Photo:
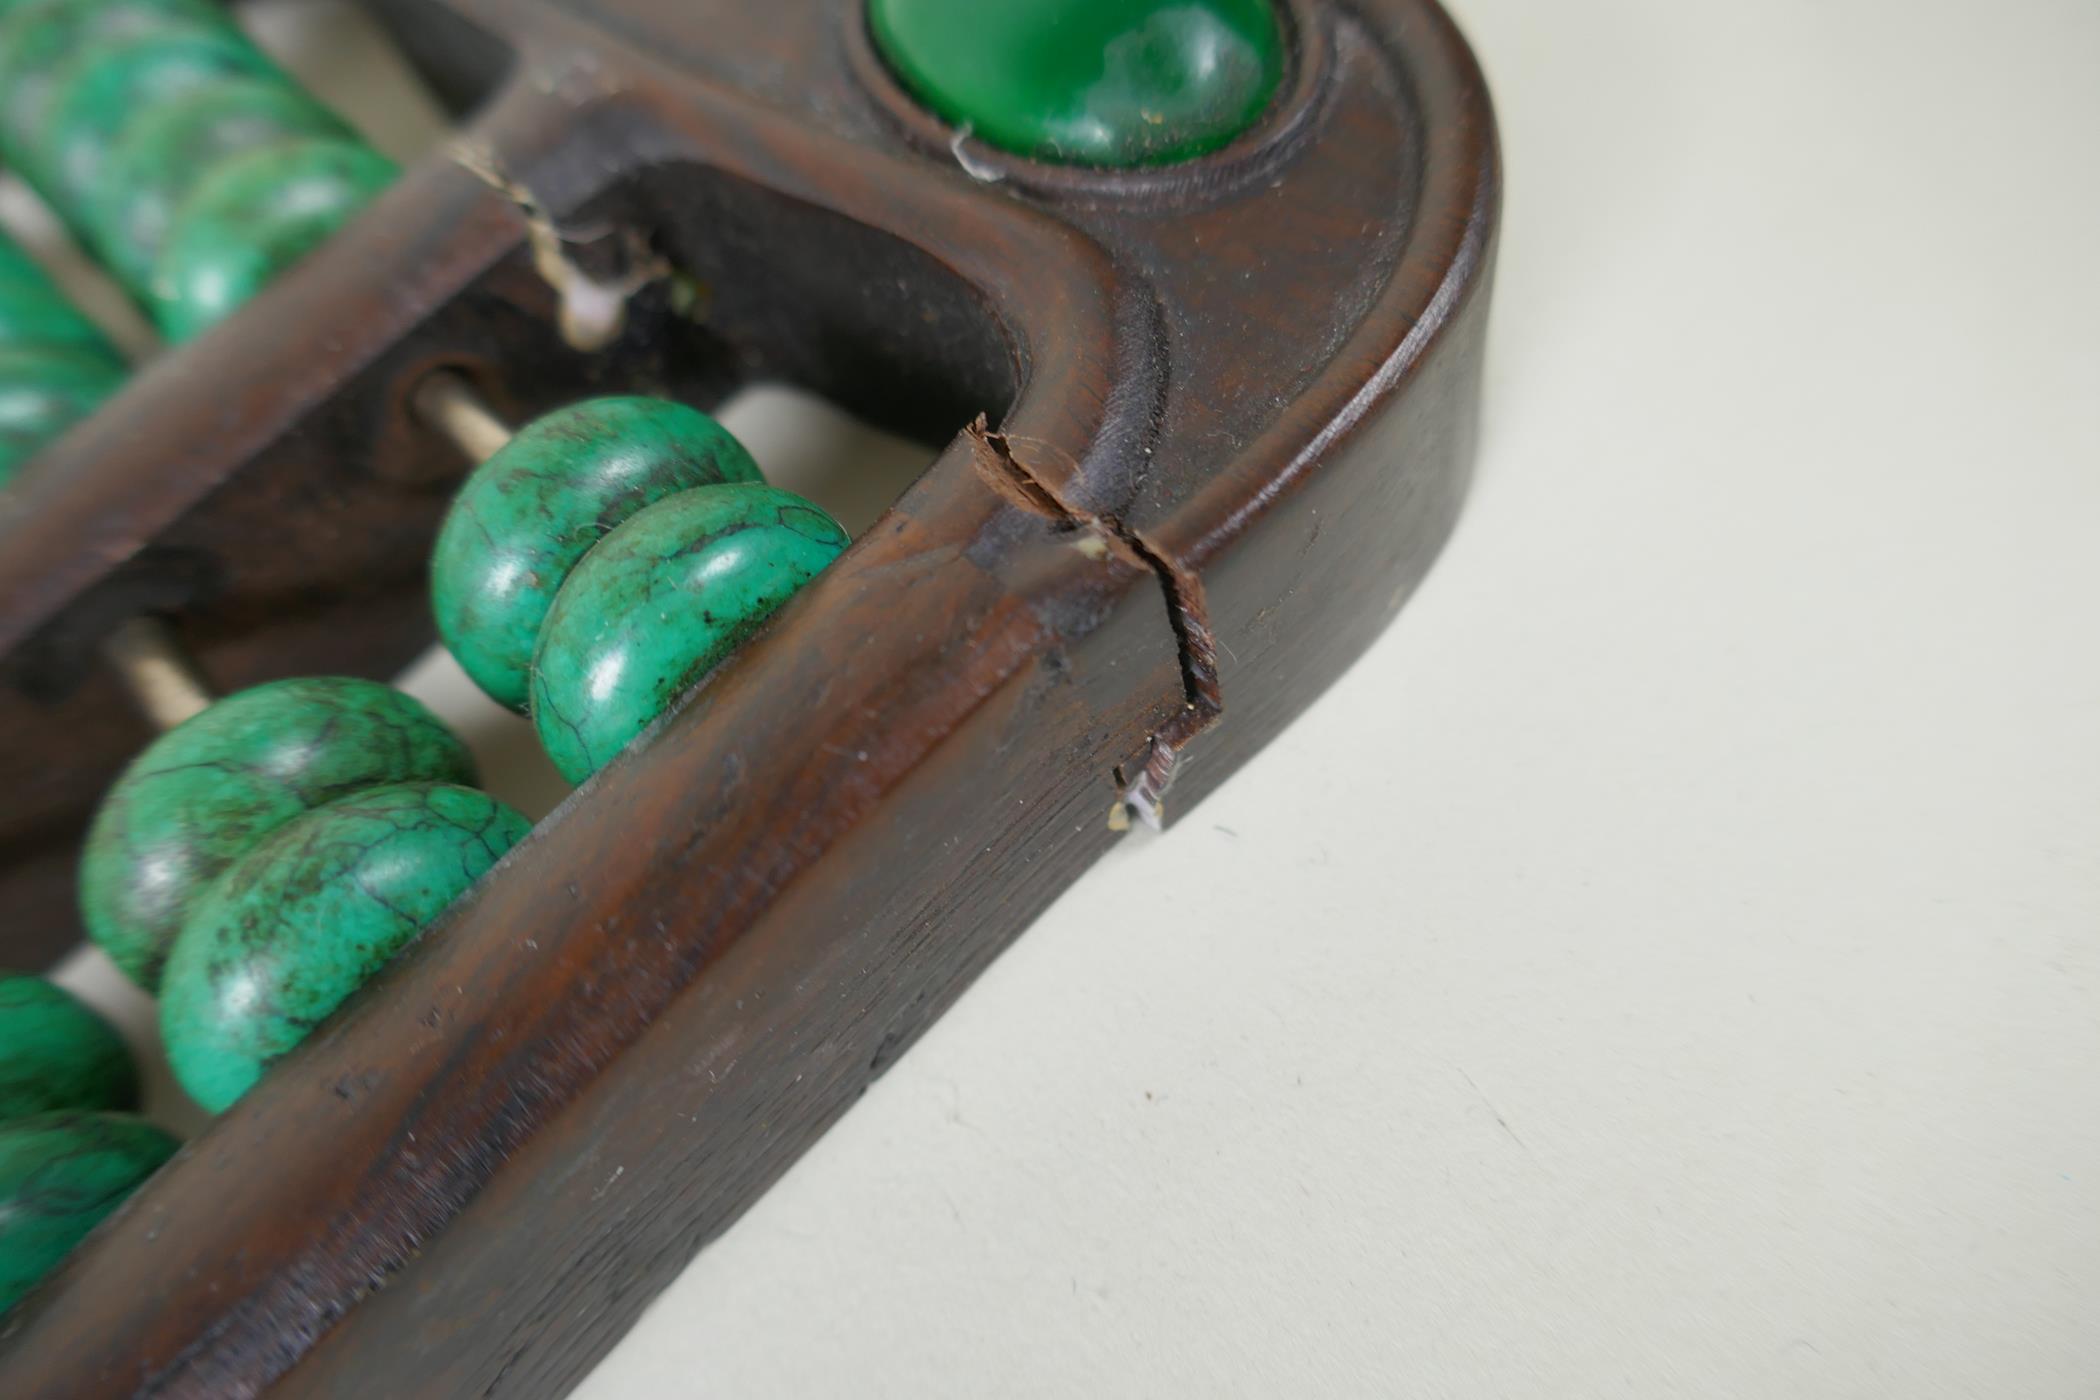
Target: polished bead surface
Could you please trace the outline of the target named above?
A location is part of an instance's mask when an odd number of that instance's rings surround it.
[[[177,1142],[145,1119],[124,1114],[63,1112],[37,1115],[0,1124],[0,1310],[11,1306],[102,1220],[116,1209],[177,1150]]]
[[[1278,87],[1284,67],[1283,33],[1272,0],[871,0],[867,16],[876,47],[906,87],[941,118],[996,147],[1045,160],[1106,167],[1155,165],[1185,159],[1223,146],[1254,124]]]
[[[302,815],[275,832],[234,864],[199,898],[175,943],[161,986],[161,1027],[170,1065],[185,1090],[208,1111],[222,1111],[250,1088],[271,1063],[297,1045],[350,994],[444,911],[530,829],[526,819],[487,794],[454,785],[424,783],[368,789]]]
[[[363,789],[410,781],[474,782],[474,761],[460,741],[416,700],[381,684],[356,678],[324,677],[274,681],[226,697],[156,740],[128,766],[105,796],[89,829],[79,877],[82,912],[89,934],[131,979],[150,991],[157,986],[168,950],[196,898],[216,876],[273,832],[302,813]]]
[[[578,783],[615,756],[693,683],[731,651],[804,583],[824,569],[850,543],[847,534],[828,514],[799,497],[758,483],[705,487],[668,498],[635,514],[590,550],[572,571],[547,615],[533,663],[531,713],[541,744],[564,777]]]
[[[207,85],[143,111],[123,129],[110,155],[87,219],[99,254],[112,271],[137,291],[148,291],[155,259],[181,202],[203,177],[230,156],[304,137],[344,137],[350,134],[329,110],[283,82],[240,76]]]
[[[318,139],[266,146],[228,159],[208,173],[177,210],[154,265],[151,306],[162,335],[173,341],[185,340],[216,324],[357,214],[393,180],[396,168],[385,157],[356,141]]]
[[[95,352],[116,363],[116,353],[100,329],[67,298],[40,265],[8,237],[0,233],[0,346],[33,346],[60,347]]]
[[[224,30],[227,16],[210,0],[38,0],[0,12],[0,147],[14,165],[25,167],[36,165],[39,141],[54,100],[75,61],[108,45],[145,35],[189,29]]]
[[[113,1028],[100,1016],[66,990],[42,978],[24,973],[0,973],[0,1122],[54,1110],[121,1110],[136,1107],[139,1089],[137,1070],[131,1052]]]
[[[92,349],[57,346],[0,346],[0,483],[6,482],[37,451],[91,411],[122,384],[126,371],[112,354]]]
[[[30,143],[36,157],[32,169],[48,197],[76,223],[99,195],[102,170],[122,128],[136,115],[181,94],[238,75],[279,77],[278,70],[240,33],[230,27],[201,27],[186,21],[90,49],[72,59],[58,80],[47,119]]]
[[[439,634],[467,674],[492,698],[515,711],[527,708],[528,672],[541,626],[555,595],[578,560],[609,531],[651,503],[698,486],[761,480],[759,469],[743,446],[713,418],[683,404],[647,397],[612,397],[588,401],[551,412],[527,426],[469,477],[455,498],[432,555],[432,596]]]

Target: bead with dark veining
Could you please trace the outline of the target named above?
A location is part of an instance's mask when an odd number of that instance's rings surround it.
[[[533,662],[531,714],[543,747],[563,775],[577,783],[615,756],[689,687],[731,651],[804,583],[821,571],[850,543],[846,531],[819,508],[795,495],[757,483],[701,488],[668,498],[634,515],[591,549],[569,575],[546,618]]]
[[[299,814],[365,788],[410,781],[474,782],[474,762],[463,744],[419,702],[384,685],[356,678],[324,677],[278,680],[226,697],[156,740],[129,765],[106,795],[89,830],[79,879],[83,917],[90,935],[131,978],[149,991],[156,987],[167,951],[199,893],[229,865]]]
[[[220,162],[180,204],[156,258],[151,281],[152,310],[159,329],[169,340],[182,341],[203,332],[251,298],[279,273],[300,260],[361,211],[392,182],[397,170],[389,159],[356,141],[319,138],[260,147]]]
[[[9,237],[0,232],[0,347],[34,346],[57,347],[92,352],[117,365],[119,358],[99,327],[65,296],[47,272]]]
[[[432,561],[433,607],[440,635],[468,675],[490,696],[515,711],[527,708],[528,672],[542,622],[560,586],[578,560],[614,527],[656,500],[696,487],[762,479],[749,453],[714,418],[681,404],[653,398],[612,396],[556,410],[531,423],[471,475],[458,494],[439,535]]]
[[[129,1048],[105,1020],[64,989],[38,976],[0,972],[0,1122],[55,1110],[123,1110],[137,1106],[139,1087],[137,1069]]]
[[[11,1306],[98,1224],[118,1207],[178,1149],[175,1139],[142,1118],[117,1113],[59,1112],[27,1117],[0,1124],[0,1310]]]
[[[524,817],[484,793],[448,784],[407,784],[373,788],[314,810],[279,829],[234,864],[199,898],[176,941],[162,978],[160,1012],[163,1039],[175,1077],[198,1103],[215,1113],[232,1104],[374,972],[441,914],[530,829]]]
[[[236,77],[213,83],[152,107],[125,126],[111,152],[86,220],[103,261],[136,291],[147,292],[156,257],[181,202],[211,170],[233,155],[305,137],[343,137],[349,134],[332,112],[285,83],[252,77]]]

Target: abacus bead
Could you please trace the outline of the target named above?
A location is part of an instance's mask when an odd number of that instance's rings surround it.
[[[227,15],[209,0],[41,0],[12,9],[0,17],[0,146],[17,165],[33,163],[34,149],[71,62],[91,50],[114,42],[184,26],[200,29],[226,29]]]
[[[116,356],[100,329],[68,300],[42,268],[13,241],[0,234],[0,346],[64,347],[99,353],[115,364]]]
[[[89,413],[120,386],[126,373],[113,354],[95,349],[40,345],[34,346],[0,346],[0,484],[6,481],[43,446]]]
[[[217,1113],[241,1097],[273,1061],[293,1048],[355,989],[438,916],[530,829],[524,818],[487,794],[447,784],[412,784],[369,789],[306,814],[276,832],[225,872],[198,901],[176,942],[161,988],[162,1037],[175,1075],[197,1103]]]
[[[0,1122],[54,1110],[130,1109],[138,1104],[137,1068],[127,1046],[105,1020],[62,988],[39,977],[18,973],[0,973]]]
[[[182,341],[210,327],[257,293],[278,272],[298,261],[356,214],[393,180],[396,168],[384,156],[353,140],[312,139],[263,147],[226,160],[204,177],[176,212],[156,260],[152,280],[153,311],[163,336]]]
[[[127,767],[106,795],[89,829],[79,878],[82,913],[89,934],[133,981],[150,991],[156,987],[171,944],[199,893],[228,866],[302,813],[365,788],[411,781],[474,781],[474,762],[461,742],[417,701],[377,682],[325,676],[274,681],[228,696],[156,740]]]
[[[123,127],[139,112],[191,90],[237,75],[278,76],[276,69],[240,32],[227,27],[204,27],[182,22],[85,51],[65,68],[42,129],[33,137],[34,169],[44,183],[47,194],[77,220],[100,191],[103,167]]]
[[[242,76],[207,85],[149,109],[125,126],[111,153],[88,218],[101,257],[120,278],[140,290],[148,289],[155,258],[181,202],[207,172],[234,154],[303,137],[340,137],[348,134],[333,114],[285,82]]]
[[[1223,146],[1254,123],[1280,83],[1285,50],[1274,0],[915,0],[868,0],[868,21],[877,49],[909,90],[943,119],[1002,149],[1049,160],[1108,167],[1144,166],[1180,160]]]
[[[527,708],[529,667],[542,623],[561,584],[580,558],[613,527],[660,499],[695,487],[762,480],[757,466],[740,443],[710,416],[678,403],[645,397],[609,397],[561,408],[531,423],[473,473],[459,492],[439,534],[432,561],[433,607],[440,636],[467,674],[492,698],[515,711]]]
[[[102,1220],[115,1210],[176,1151],[178,1144],[169,1135],[145,1120],[124,1113],[46,1113],[0,1124],[0,1310],[11,1306]]]
[[[850,541],[844,530],[823,511],[797,496],[762,485],[740,484],[703,488],[668,498],[632,516],[583,557],[559,592],[544,624],[533,665],[531,714],[543,747],[563,776],[577,783],[610,760],[801,586],[838,556]]]

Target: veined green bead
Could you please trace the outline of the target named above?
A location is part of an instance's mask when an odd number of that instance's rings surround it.
[[[102,331],[65,296],[41,266],[8,237],[0,233],[0,346],[32,346],[61,347],[99,353],[116,363],[117,357]]]
[[[178,1149],[175,1139],[145,1120],[126,1114],[61,1112],[38,1115],[0,1124],[0,1311],[13,1305],[105,1217],[114,1211]]]
[[[475,781],[474,762],[463,744],[419,702],[384,685],[351,677],[277,680],[231,695],[163,735],[136,757],[106,794],[89,830],[80,871],[81,912],[89,934],[133,981],[151,992],[158,984],[169,949],[196,899],[220,873],[296,816],[363,789],[411,781]]]
[[[226,160],[204,178],[178,208],[155,264],[152,280],[153,311],[164,337],[185,341],[216,323],[261,290],[276,273],[296,262],[354,216],[392,181],[396,172],[392,162],[359,142],[316,139],[267,146]]]
[[[533,663],[531,713],[539,739],[560,773],[578,783],[618,754],[683,692],[731,651],[800,586],[825,568],[850,542],[845,530],[817,506],[789,493],[755,483],[700,488],[670,497],[634,515],[591,549],[570,573],[546,618]]]
[[[178,938],[161,987],[161,1031],[171,1067],[190,1096],[210,1111],[222,1111],[253,1086],[270,1063],[291,1050],[363,982],[440,915],[530,829],[524,817],[484,793],[448,784],[411,784],[370,789],[309,812],[276,832],[224,873],[199,900]]]
[[[0,18],[0,148],[16,166],[33,167],[53,100],[78,57],[114,42],[183,28],[224,30],[230,25],[225,12],[209,0],[37,0],[8,10]]]
[[[54,1110],[130,1109],[138,1105],[138,1071],[128,1047],[103,1018],[62,988],[42,978],[22,973],[0,973],[0,1122]]]
[[[542,623],[562,582],[586,551],[624,520],[658,500],[695,487],[762,480],[758,467],[740,443],[712,417],[681,404],[646,397],[608,397],[561,408],[531,423],[477,469],[460,489],[439,534],[431,565],[433,607],[440,636],[467,674],[496,701],[521,713],[527,706],[529,667]]]
[[[326,108],[284,82],[242,76],[207,85],[150,108],[125,125],[110,155],[87,220],[103,260],[120,278],[141,292],[149,290],[155,259],[183,198],[227,157],[304,137],[346,138],[351,134]]]
[[[212,28],[177,19],[167,27],[86,50],[70,62],[60,79],[47,119],[31,144],[35,159],[31,168],[46,196],[78,224],[100,194],[103,168],[123,126],[153,105],[233,76],[280,77],[277,68],[238,31],[226,26]]]
[[[1272,0],[878,0],[868,0],[868,23],[877,48],[907,88],[943,119],[1002,149],[1049,160],[1108,167],[1146,166],[1181,160],[1221,147],[1253,125],[1280,84],[1284,66],[1283,32]]]
[[[123,383],[125,368],[109,352],[62,346],[0,346],[0,484],[10,479],[37,451],[91,411]]]

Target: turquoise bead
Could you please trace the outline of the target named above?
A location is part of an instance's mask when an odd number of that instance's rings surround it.
[[[60,347],[96,353],[116,364],[119,358],[98,326],[69,301],[40,265],[8,237],[0,233],[0,346]]]
[[[163,735],[136,757],[106,794],[89,829],[80,872],[81,914],[91,937],[131,979],[150,992],[157,986],[168,950],[197,898],[222,871],[296,816],[362,789],[411,781],[474,782],[474,761],[459,740],[417,701],[377,682],[325,676],[274,681],[231,695]]]
[[[77,224],[99,196],[103,167],[124,126],[139,113],[188,91],[238,75],[277,77],[279,72],[243,35],[229,27],[212,28],[180,23],[88,50],[71,62],[59,80],[48,117],[33,142],[35,161],[31,168],[45,194]]]
[[[247,1092],[270,1064],[296,1046],[363,982],[440,915],[530,829],[527,820],[500,802],[468,787],[426,783],[373,788],[311,811],[277,831],[226,871],[198,901],[177,940],[161,986],[162,1037],[176,1078],[201,1106],[220,1112]]]
[[[148,292],[154,262],[178,207],[204,176],[230,156],[304,137],[345,137],[350,135],[330,111],[285,83],[244,76],[210,84],[151,107],[126,125],[108,157],[99,192],[86,219],[104,263],[136,291]]]
[[[112,354],[91,349],[56,346],[0,346],[0,484],[8,480],[45,445],[89,413],[122,384],[126,371]]]
[[[570,569],[606,533],[641,509],[678,492],[710,484],[761,481],[758,466],[738,441],[710,416],[678,403],[644,397],[612,397],[588,401],[551,412],[526,427],[474,472],[460,490],[439,534],[432,561],[432,600],[439,634],[467,674],[496,701],[521,713],[527,706],[529,667],[542,622]]]
[[[0,148],[16,166],[33,167],[52,104],[75,62],[111,44],[150,34],[180,30],[223,30],[229,27],[224,12],[208,0],[43,0],[9,9],[0,20]]]
[[[802,585],[834,560],[850,543],[846,532],[822,510],[797,496],[760,484],[732,484],[687,491],[639,511],[592,548],[569,574],[545,620],[533,662],[531,715],[543,747],[565,778],[578,783],[617,754]]]
[[[1106,167],[1135,167],[1183,160],[1221,147],[1252,126],[1277,91],[1285,65],[1283,34],[1273,0],[868,0],[868,22],[876,47],[907,89],[943,119],[1002,149],[1048,160]]]
[[[139,1087],[136,1065],[127,1046],[108,1023],[64,989],[33,975],[0,972],[0,1122],[54,1110],[130,1109],[137,1106]]]
[[[393,180],[396,167],[379,153],[353,141],[315,139],[267,146],[227,159],[205,177],[177,210],[155,264],[152,280],[153,311],[162,335],[173,341],[186,340],[209,328],[256,294],[279,272],[298,261],[359,212]]]
[[[0,1124],[0,1310],[11,1306],[155,1172],[178,1148],[174,1138],[142,1119],[124,1114],[59,1112],[34,1116]]]

